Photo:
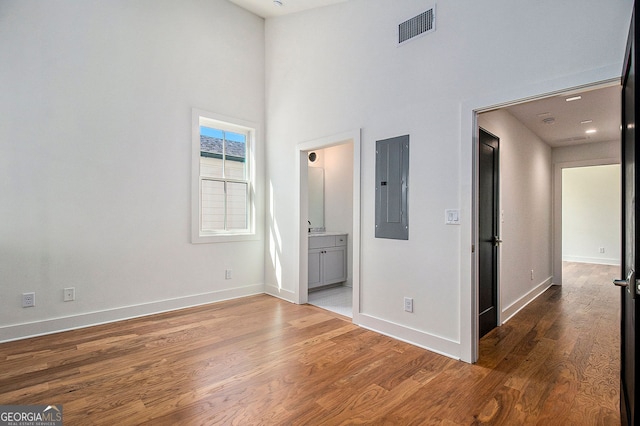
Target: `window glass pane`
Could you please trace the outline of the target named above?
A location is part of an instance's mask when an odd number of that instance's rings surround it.
[[[245,180],[245,167],[246,163],[227,159],[225,162],[225,177],[230,179],[234,179]]]
[[[247,219],[248,215],[247,208],[247,193],[248,185],[245,183],[239,183],[227,182],[227,229],[230,230],[244,229],[248,228]]]
[[[221,178],[223,171],[223,159],[204,157],[200,156],[200,176],[205,177]]]
[[[220,139],[223,139],[223,131],[219,129],[209,127],[205,126],[200,126],[200,130],[201,136],[203,135],[209,137]]]
[[[224,181],[204,180],[201,181],[201,222],[202,230],[209,231],[215,231],[224,230],[225,200],[224,185]]]
[[[225,177],[235,179],[244,179],[246,175],[246,134],[235,133],[227,131],[225,133],[226,143],[225,150],[226,154],[225,171]]]
[[[211,128],[204,126],[200,126],[200,149],[201,167],[200,176],[218,177],[223,177],[223,159],[224,132],[220,130]]]

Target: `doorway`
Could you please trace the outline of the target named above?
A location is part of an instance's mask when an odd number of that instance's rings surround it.
[[[609,265],[620,267],[621,257],[621,221],[621,179],[619,163],[598,165],[588,165],[577,167],[562,167],[562,262],[574,262],[584,265],[594,264]]]
[[[506,241],[499,258],[503,265],[499,270],[500,282],[505,283],[506,288],[498,287],[498,325],[502,324],[554,284],[562,285],[562,230],[561,217],[562,195],[554,188],[561,187],[561,179],[556,171],[562,169],[561,164],[578,161],[603,161],[612,163],[619,162],[608,148],[614,146],[619,150],[619,116],[612,119],[613,126],[604,125],[604,118],[597,109],[591,118],[590,103],[613,91],[619,95],[619,81],[608,81],[575,89],[562,90],[525,102],[504,102],[500,107],[475,110],[477,132],[480,126],[499,136],[502,145],[503,134],[507,135],[506,158],[501,159],[512,171],[501,177],[507,195],[501,195],[500,226],[507,225],[500,236]],[[479,225],[481,219],[479,207],[482,198],[479,193],[480,148],[476,147],[474,155],[475,221],[474,243],[478,249],[475,255],[475,307],[478,317],[475,332],[475,346],[484,332],[478,316],[483,311],[481,287],[482,262],[480,252],[483,239]],[[571,130],[563,121],[577,121],[574,137],[562,132]],[[529,133],[532,140],[537,138],[539,147],[529,152],[531,143],[522,143]],[[612,107],[600,105],[602,110],[619,110],[619,97],[611,100]],[[593,126],[598,127],[599,136],[584,133]],[[578,102],[571,105],[567,98],[577,98]],[[578,106],[578,112],[572,113],[568,107]],[[583,115],[583,119],[577,120],[571,114]],[[494,126],[485,127],[488,120]],[[614,129],[609,134],[605,127]],[[518,173],[521,168],[525,176]],[[495,122],[502,122],[497,128]]]
[[[351,281],[352,273],[352,265],[348,260],[352,255],[352,243],[349,237],[352,233],[353,223],[353,145],[351,140],[341,144],[311,151],[308,156],[309,238],[308,265],[308,303],[313,305],[348,317],[352,317],[353,293]]]
[[[321,161],[320,156],[327,154],[322,168],[326,170],[325,176],[327,187],[324,214],[326,219],[322,227],[313,226],[314,233],[322,235],[324,230],[326,235],[340,233],[346,234],[347,246],[348,281],[351,300],[350,315],[356,323],[360,304],[360,138],[360,129],[354,131],[297,144],[299,195],[299,240],[297,304],[310,303],[308,282],[309,276],[309,237],[311,225],[309,223],[309,179],[310,153],[315,153],[315,162]],[[340,191],[341,180],[351,180],[351,188],[344,189],[344,182]]]

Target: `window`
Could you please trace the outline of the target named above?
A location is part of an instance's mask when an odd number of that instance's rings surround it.
[[[233,237],[254,235],[252,199],[252,177],[251,158],[252,146],[255,136],[255,128],[235,120],[222,120],[210,113],[193,110],[193,193],[192,242],[211,242],[243,239]]]

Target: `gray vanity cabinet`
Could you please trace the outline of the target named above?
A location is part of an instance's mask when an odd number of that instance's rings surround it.
[[[308,288],[312,289],[328,285],[346,281],[347,277],[347,235],[343,234],[329,235],[324,234],[309,236],[308,268]]]

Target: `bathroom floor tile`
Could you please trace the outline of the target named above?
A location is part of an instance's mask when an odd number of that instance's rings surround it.
[[[353,291],[352,287],[341,286],[310,292],[308,298],[308,303],[322,308],[348,317],[352,317],[352,295]]]

